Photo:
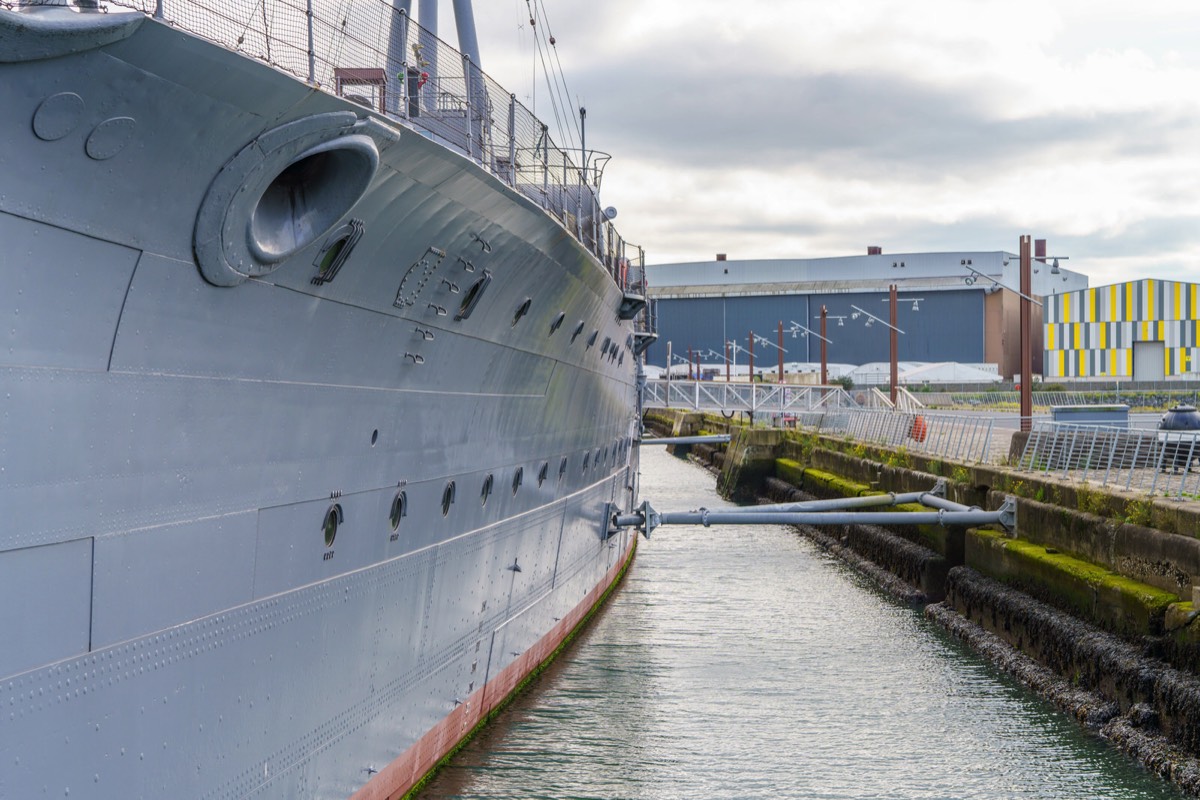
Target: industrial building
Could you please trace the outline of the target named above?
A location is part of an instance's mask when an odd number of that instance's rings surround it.
[[[646,354],[649,364],[666,365],[668,341],[676,356],[689,352],[724,354],[727,343],[737,344],[736,361],[745,364],[751,333],[776,343],[780,322],[785,330],[786,362],[819,362],[821,342],[803,329],[819,333],[822,306],[827,310],[827,360],[852,364],[886,361],[889,356],[889,318],[889,285],[898,286],[898,357],[901,361],[983,363],[995,364],[1002,376],[1019,373],[1019,297],[1013,289],[1019,288],[1019,256],[1003,251],[884,254],[873,246],[866,255],[816,259],[728,260],[721,255],[712,261],[647,266],[648,297],[655,303],[659,338]],[[1034,261],[1032,295],[1049,296],[1086,289],[1087,277],[1045,261]],[[1039,306],[1033,306],[1034,373],[1041,371],[1043,325]],[[759,340],[755,346],[756,362],[768,370],[778,359],[778,352]],[[1043,240],[1038,240],[1036,254],[1045,255]]]
[[[1046,379],[1069,378],[1117,378],[1146,381],[1195,376],[1200,369],[1200,309],[1197,283],[1144,279],[1067,292],[1044,299],[1044,375]]]

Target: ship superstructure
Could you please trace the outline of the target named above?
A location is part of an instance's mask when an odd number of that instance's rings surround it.
[[[97,798],[392,797],[409,789],[563,640],[630,559],[634,533],[609,531],[610,509],[631,509],[636,495],[636,360],[645,338],[633,321],[641,305],[641,252],[621,240],[596,199],[595,180],[476,65],[411,19],[404,3],[165,2],[128,10],[28,3],[0,11],[0,267],[5,288],[0,373],[0,588],[0,799],[71,795]]]

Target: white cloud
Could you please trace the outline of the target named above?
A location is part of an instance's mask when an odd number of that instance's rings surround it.
[[[588,143],[615,153],[605,180],[605,200],[619,207],[622,233],[646,247],[653,262],[710,258],[719,250],[741,258],[848,254],[879,243],[886,251],[1015,248],[1019,234],[1030,233],[1075,250],[1071,266],[1102,280],[1154,274],[1200,281],[1200,195],[1195,178],[1200,159],[1200,53],[1193,44],[1200,29],[1200,6],[1171,0],[1139,5],[1105,0],[747,0],[734,4],[712,0],[544,0],[573,97],[588,106]],[[486,70],[522,97],[530,93],[535,57],[523,0],[477,7]],[[538,88],[538,113],[552,119],[546,89]]]

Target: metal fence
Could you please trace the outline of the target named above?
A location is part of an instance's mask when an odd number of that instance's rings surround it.
[[[788,416],[816,409],[831,409],[857,407],[854,401],[840,386],[799,386],[780,384],[671,380],[647,380],[643,394],[643,407],[722,413],[745,412]]]
[[[894,447],[932,457],[970,463],[993,463],[1007,458],[1012,431],[997,429],[993,419],[974,415],[920,414],[888,410],[853,410],[800,417],[797,422],[824,434],[841,435],[853,440]]]
[[[1046,411],[1055,406],[1125,404],[1136,409],[1163,409],[1180,404],[1196,404],[1200,399],[1200,392],[1193,389],[1170,390],[1166,389],[1154,389],[1138,390],[1126,390],[1032,392],[1033,408]],[[927,407],[953,408],[985,410],[1016,410],[1019,406],[1019,393],[1011,391],[954,392],[928,392],[918,391],[911,394]]]
[[[1193,467],[1200,458],[1200,434],[1183,432],[1169,433],[1112,426],[1070,424],[1039,421],[1035,423],[1018,464],[1018,469],[1074,480],[1177,498],[1200,499],[1200,471],[1193,471]]]
[[[235,52],[264,61],[313,85],[430,133],[437,140],[461,152],[534,201],[552,215],[603,263],[623,289],[639,279],[644,259],[642,249],[623,240],[603,212],[596,191],[607,156],[562,149],[551,140],[546,125],[462,53],[417,24],[388,0],[358,0],[350,5],[340,0],[108,0],[112,5],[136,9]]]

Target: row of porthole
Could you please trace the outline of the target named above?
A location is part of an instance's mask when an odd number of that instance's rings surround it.
[[[332,547],[340,524],[345,520],[341,504],[334,504],[327,510],[322,527],[326,548]],[[407,496],[405,490],[399,490],[394,497],[389,513],[389,521],[392,533],[397,531],[403,518],[407,515]],[[456,497],[456,482],[452,480],[445,485],[442,498],[442,514],[447,517]],[[494,475],[490,473],[485,477],[481,490],[481,504],[485,505],[494,488]],[[627,454],[630,444],[628,440],[622,440],[611,447],[612,459],[623,458]],[[524,467],[517,467],[512,480],[512,495],[516,495],[524,481]],[[610,448],[605,447],[603,453],[598,447],[594,454],[594,463],[597,469],[609,460]],[[543,485],[548,476],[549,462],[543,462],[538,473],[538,486]],[[558,475],[560,482],[566,474],[569,459],[565,456],[561,459]],[[582,472],[587,473],[592,454],[585,450],[582,461]]]
[[[476,304],[482,292],[490,282],[491,274],[487,273],[469,289],[462,302],[456,319],[462,320],[468,317]],[[619,364],[623,364],[624,353],[619,351],[619,346],[607,336],[601,349],[602,355],[608,356],[611,362],[614,358],[619,359]],[[533,298],[527,297],[517,306],[510,326],[515,327],[529,312]],[[553,336],[561,327],[565,320],[565,312],[560,311],[551,322],[548,335]],[[586,323],[580,319],[571,337],[571,344],[582,334]],[[595,343],[599,333],[598,329],[593,331],[587,342],[589,350]]]

